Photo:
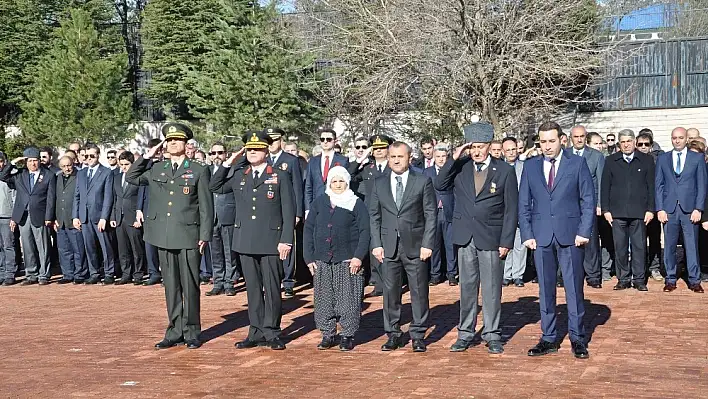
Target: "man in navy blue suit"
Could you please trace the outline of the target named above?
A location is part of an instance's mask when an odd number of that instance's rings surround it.
[[[704,293],[700,283],[700,271],[697,248],[698,232],[698,224],[701,220],[706,194],[707,179],[705,161],[703,155],[688,150],[686,146],[687,142],[687,133],[685,128],[678,127],[673,130],[671,135],[673,150],[660,155],[657,159],[655,175],[655,199],[658,219],[664,226],[664,259],[666,274],[664,292],[673,292],[676,288],[677,273],[676,260],[676,248],[680,233],[683,234],[689,278],[689,289],[697,293]]]
[[[437,224],[436,239],[431,260],[430,271],[430,281],[429,285],[433,286],[439,284],[444,281],[442,277],[442,252],[445,251],[446,269],[445,268],[449,285],[454,286],[458,285],[457,274],[457,258],[452,239],[452,228],[454,204],[454,190],[452,188],[442,191],[436,189]],[[444,144],[435,146],[433,154],[433,165],[425,169],[423,174],[430,177],[432,181],[436,180],[440,170],[448,160],[448,153],[447,148]],[[420,163],[425,165],[425,160]]]
[[[309,210],[309,206],[315,198],[325,193],[325,183],[327,179],[328,171],[335,166],[341,166],[346,169],[349,165],[348,158],[334,151],[334,146],[336,143],[336,131],[329,129],[323,129],[319,134],[322,151],[320,155],[311,158],[306,172],[305,195],[304,205],[306,211]]]
[[[538,276],[542,332],[541,341],[527,353],[531,357],[556,352],[559,347],[556,325],[556,293],[557,269],[560,265],[564,282],[568,312],[568,327],[573,353],[576,358],[589,358],[583,319],[585,310],[583,289],[584,273],[584,250],[582,246],[588,243],[595,219],[595,191],[590,171],[583,157],[561,152],[560,127],[556,122],[545,122],[539,128],[539,136],[543,156],[531,158],[525,162],[519,189],[519,224],[522,240],[527,248],[535,250],[534,258]]]
[[[115,261],[113,251],[106,231],[112,210],[113,204],[113,181],[114,175],[113,171],[99,163],[100,150],[95,144],[89,144],[85,146],[86,156],[86,167],[78,171],[73,214],[73,226],[82,231],[89,267],[90,277],[85,284],[97,284],[100,280],[99,256],[96,241],[99,242],[103,256],[104,270],[104,284],[114,284]]]

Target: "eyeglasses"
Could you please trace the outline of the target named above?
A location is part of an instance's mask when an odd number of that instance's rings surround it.
[[[323,142],[331,142],[335,139],[331,137],[320,137],[320,141]]]
[[[97,158],[97,155],[93,154],[86,154],[85,157],[88,158],[94,159]]]
[[[636,146],[639,147],[651,147],[651,144],[647,142],[643,142],[641,143],[637,143]]]
[[[357,150],[368,149],[368,146],[364,145],[360,145],[362,146],[355,146],[355,147]]]
[[[226,152],[224,151],[212,151],[208,154],[212,156],[217,155],[222,155]]]

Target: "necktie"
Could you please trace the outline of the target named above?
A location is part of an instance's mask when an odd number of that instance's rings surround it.
[[[575,155],[580,156],[580,152],[581,151],[577,150],[575,151]]]
[[[254,172],[253,178],[254,176],[254,181],[258,180],[259,176],[259,172],[260,171],[256,170]]]
[[[93,168],[90,168],[88,172],[88,180],[90,181],[92,179],[94,170]]]
[[[556,169],[555,164],[556,160],[555,158],[553,159],[548,160],[551,164],[551,168],[549,173],[548,182],[548,187],[550,191],[553,187],[555,176]]]
[[[398,209],[402,208],[401,207],[403,192],[402,177],[400,176],[395,176],[396,182],[397,180],[396,187],[396,193],[395,202]]]
[[[125,174],[123,174],[122,181],[122,187],[123,191],[125,191],[127,187],[127,183],[125,179]]]
[[[329,156],[325,156],[325,160],[323,176],[323,182],[326,182],[327,180],[328,173],[330,168],[329,163]]]
[[[475,164],[477,173],[481,172],[484,166],[484,164],[483,162],[479,163],[476,162]]]
[[[175,174],[179,166],[179,164],[177,163],[173,163],[172,165],[172,169],[173,175]]]
[[[380,165],[379,163],[378,168],[379,173],[382,173],[383,171],[383,167],[381,163]]]
[[[275,160],[276,160],[274,156],[271,156],[270,159],[270,164],[273,165],[275,164]]]
[[[625,156],[625,159],[627,163],[630,163],[632,159],[632,158],[628,156]]]
[[[35,175],[34,173],[30,173],[30,191],[32,191],[34,187],[35,183]]]
[[[676,174],[680,174],[682,170],[681,159],[681,152],[677,152],[677,159],[675,172]]]

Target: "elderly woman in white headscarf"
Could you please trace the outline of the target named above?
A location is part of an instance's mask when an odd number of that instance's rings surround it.
[[[359,327],[364,279],[362,262],[368,255],[370,232],[368,211],[363,203],[349,187],[351,176],[344,167],[336,166],[329,170],[327,179],[326,192],[314,200],[304,226],[304,258],[314,277],[315,319],[316,325],[322,334],[322,340],[318,347],[321,351],[336,346],[337,320],[341,326],[340,350],[347,351],[353,349],[353,337]]]

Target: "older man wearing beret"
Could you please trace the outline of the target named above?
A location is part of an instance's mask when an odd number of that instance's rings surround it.
[[[12,231],[19,225],[25,265],[25,279],[21,285],[36,284],[47,285],[50,277],[49,248],[49,231],[47,226],[51,225],[54,219],[55,205],[54,199],[55,193],[55,174],[47,169],[40,167],[40,152],[37,148],[31,147],[25,150],[22,157],[17,158],[0,170],[0,179],[16,189],[16,195],[10,225]],[[14,174],[15,164],[24,160],[26,167]]]
[[[489,123],[480,122],[465,126],[464,131],[467,143],[457,148],[452,157],[441,169],[435,181],[435,189],[442,191],[453,189],[455,204],[452,226],[452,241],[458,248],[458,255],[461,299],[460,304],[460,321],[458,327],[458,338],[451,348],[453,352],[465,351],[471,344],[476,332],[476,321],[479,310],[478,299],[480,284],[482,288],[482,307],[484,323],[482,338],[486,341],[489,353],[503,353],[500,324],[503,269],[501,261],[513,246],[517,223],[518,190],[515,169],[505,162],[490,156],[490,144],[494,134],[493,128]],[[469,156],[464,154],[469,150]]]

